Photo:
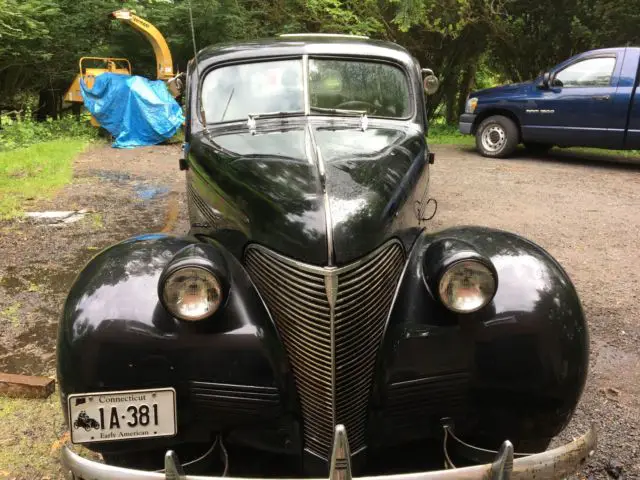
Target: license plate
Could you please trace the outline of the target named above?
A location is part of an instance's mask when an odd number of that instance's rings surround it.
[[[68,396],[68,406],[71,436],[71,442],[76,443],[102,442],[156,437],[173,436],[177,433],[176,416],[176,394],[173,388],[160,389],[74,394]]]

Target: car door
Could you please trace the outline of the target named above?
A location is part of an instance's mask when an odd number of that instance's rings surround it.
[[[578,58],[563,65],[551,73],[548,87],[542,87],[536,90],[524,113],[523,132],[526,141],[534,141],[569,146],[573,145],[615,148],[622,146],[626,118],[624,114],[617,115],[614,100],[620,68],[623,61],[623,55],[615,52],[596,54]]]

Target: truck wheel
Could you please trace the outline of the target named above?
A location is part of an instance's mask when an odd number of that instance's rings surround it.
[[[477,130],[476,135],[476,144],[477,148],[482,155],[486,157],[497,158],[505,158],[511,155],[515,150],[519,142],[519,130],[515,123],[509,118],[504,116],[496,115],[483,120]]]
[[[550,144],[530,142],[525,142],[524,145],[528,152],[535,155],[538,155],[546,153],[554,146]]]

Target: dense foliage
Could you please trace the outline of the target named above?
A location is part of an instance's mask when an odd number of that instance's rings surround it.
[[[395,41],[409,48],[423,66],[433,68],[444,86],[431,100],[430,111],[445,114],[449,121],[455,120],[470,89],[494,83],[532,78],[545,68],[584,49],[637,43],[640,12],[637,1],[601,0],[558,0],[551,2],[523,0],[305,0],[192,0],[197,47],[226,41],[260,37],[286,32],[338,32],[362,34]],[[120,8],[131,8],[157,26],[168,40],[177,66],[182,72],[193,55],[189,17],[190,0],[0,0],[0,108],[20,110],[43,89],[64,92],[74,77],[79,57],[86,55],[127,57],[132,61],[135,73],[150,76],[155,72],[152,48],[140,34],[108,17],[109,13]]]
[[[77,139],[90,140],[98,138],[99,130],[90,125],[88,115],[84,114],[80,119],[67,115],[58,120],[48,119],[42,122],[37,122],[32,119],[28,109],[27,114],[17,119],[6,116],[2,118],[2,129],[0,133],[0,153],[18,148],[26,147],[39,143],[59,139]]]

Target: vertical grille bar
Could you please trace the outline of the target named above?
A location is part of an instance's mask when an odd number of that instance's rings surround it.
[[[326,459],[330,455],[335,424],[345,424],[353,452],[365,446],[368,401],[372,385],[375,363],[386,320],[405,260],[404,252],[400,242],[393,240],[352,264],[342,267],[317,267],[292,260],[260,246],[252,245],[247,248],[245,259],[246,267],[269,309],[284,343],[293,372],[300,399],[304,423],[305,448]]]

